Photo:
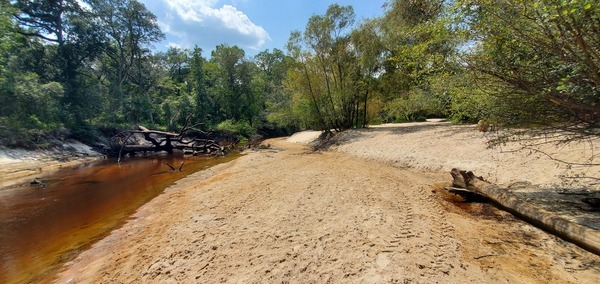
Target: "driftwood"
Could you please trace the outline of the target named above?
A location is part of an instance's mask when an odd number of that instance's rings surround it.
[[[44,187],[46,184],[42,181],[36,178],[34,178],[30,183],[29,181],[29,185],[32,186],[37,186]]]
[[[119,157],[129,154],[152,152],[166,152],[173,155],[174,150],[181,150],[184,154],[199,155],[219,155],[230,149],[231,145],[225,147],[220,145],[217,141],[209,139],[189,138],[184,135],[193,127],[188,127],[186,122],[186,124],[179,133],[161,131],[157,130],[152,130],[140,125],[137,130],[125,131],[111,138],[111,146],[113,154]],[[132,139],[135,134],[142,136],[147,143],[142,144]]]
[[[131,131],[131,133],[138,133],[143,135],[145,140],[151,143],[151,145],[128,145],[124,146],[125,152],[156,151],[165,151],[168,153],[172,154],[175,149],[183,151],[190,150],[196,153],[203,153],[220,152],[224,150],[224,147],[220,146],[216,141],[207,139],[195,139],[185,138],[182,133],[178,133],[166,132],[154,130],[150,130],[142,126],[137,127],[141,130],[135,131]]]
[[[182,161],[178,169],[174,169],[176,168],[168,163],[166,163],[166,167],[167,166],[171,168],[171,172],[182,172],[183,164],[184,166],[184,161]]]
[[[562,238],[570,241],[596,254],[600,255],[600,232],[591,228],[571,222],[552,213],[535,206],[519,198],[505,189],[485,181],[471,172],[467,172],[456,169],[452,169],[451,174],[453,178],[453,187],[448,188],[449,191],[456,188],[466,190],[484,197],[506,210],[532,224],[537,226]]]

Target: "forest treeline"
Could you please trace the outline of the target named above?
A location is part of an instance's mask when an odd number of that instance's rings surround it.
[[[136,0],[0,0],[0,135],[5,145],[16,146],[43,145],[45,136],[66,135],[90,142],[109,130],[130,128],[137,124],[170,131],[179,129],[191,117],[196,128],[230,130],[242,136],[282,134],[303,129],[340,130],[387,122],[419,121],[429,117],[447,117],[456,122],[475,122],[482,119],[506,126],[559,127],[585,135],[598,135],[600,91],[600,3],[595,0],[454,0],[391,0],[384,5],[384,14],[379,18],[357,20],[351,6],[331,5],[325,14],[310,16],[304,30],[292,31],[287,45],[281,49],[265,50],[250,58],[237,46],[220,45],[207,55],[198,47],[190,49],[173,47],[164,52],[153,51],[153,45],[165,38],[154,15]]]

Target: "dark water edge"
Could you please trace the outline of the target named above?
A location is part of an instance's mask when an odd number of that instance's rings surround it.
[[[45,185],[25,185],[0,189],[0,283],[34,283],[46,281],[49,275],[53,275],[63,264],[75,258],[79,253],[107,235],[113,230],[123,225],[137,209],[160,194],[176,181],[188,175],[206,168],[233,160],[241,155],[236,154],[225,157],[213,158],[165,156],[137,158],[127,160],[118,165],[115,160],[107,159],[63,169],[57,172],[39,179],[43,181]],[[182,161],[185,161],[182,172],[171,172],[166,162],[178,168]]]

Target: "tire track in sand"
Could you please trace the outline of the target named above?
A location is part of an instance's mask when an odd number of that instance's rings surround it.
[[[379,226],[383,229],[380,233],[386,241],[384,250],[380,248],[374,261],[377,265],[372,268],[364,280],[368,282],[387,282],[406,283],[428,281],[436,282],[441,280],[450,281],[455,278],[450,274],[455,271],[454,266],[460,262],[458,253],[459,243],[454,235],[455,231],[453,226],[444,218],[445,213],[442,207],[431,193],[427,186],[418,185],[409,181],[405,184],[414,184],[408,188],[401,180],[391,177],[386,177],[389,183],[399,187],[384,189],[379,192],[381,196],[377,203],[384,206],[388,215],[385,219],[385,223]]]
[[[252,153],[237,160],[235,166],[223,169],[210,183],[194,175],[178,183],[181,189],[143,206],[139,215],[145,217],[114,232],[111,241],[98,244],[102,250],[84,252],[63,276],[80,283],[128,282],[132,279],[154,282],[241,282],[245,283],[268,282],[316,283],[337,282],[363,283],[462,282],[464,275],[452,265],[459,262],[453,227],[444,218],[444,212],[425,185],[432,177],[425,174],[331,153],[317,153],[297,155],[299,151],[293,148],[287,150]],[[93,265],[85,265],[85,258],[99,258]],[[132,225],[144,229],[130,235]]]

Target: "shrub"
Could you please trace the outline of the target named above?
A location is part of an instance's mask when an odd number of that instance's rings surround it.
[[[237,139],[241,141],[245,141],[249,138],[256,134],[256,129],[253,128],[248,122],[244,121],[238,121],[232,119],[221,122],[216,127],[217,130],[233,132],[235,134]]]
[[[441,99],[433,94],[419,89],[414,89],[405,97],[395,99],[391,101],[384,107],[383,112],[384,120],[387,122],[402,122],[425,121],[427,117],[434,116],[440,116],[443,112],[443,103]]]

